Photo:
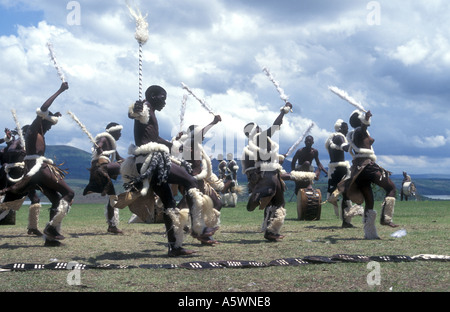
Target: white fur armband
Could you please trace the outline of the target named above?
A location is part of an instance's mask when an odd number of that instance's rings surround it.
[[[7,143],[11,142],[13,137],[11,136],[12,137],[8,137],[6,134],[4,137],[4,142]]]
[[[282,112],[284,112],[284,114],[288,114],[291,110],[291,109],[290,107],[286,105],[286,106],[281,107],[280,110]]]
[[[129,108],[128,114],[130,118],[138,121],[143,124],[147,124],[149,120],[149,109],[145,102],[143,106],[143,108],[142,112],[135,112],[134,109],[135,103],[131,104]]]
[[[58,122],[58,117],[54,116],[50,116],[48,110],[44,112],[42,112],[40,108],[37,108],[36,112],[37,116],[41,117],[41,118],[50,122],[54,125],[56,125]]]
[[[172,140],[171,154],[171,155],[178,156],[180,154],[180,150],[181,146],[183,146],[182,142],[181,142],[178,140],[174,140],[173,142]]]

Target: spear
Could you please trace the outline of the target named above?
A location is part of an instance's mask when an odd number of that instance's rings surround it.
[[[362,103],[360,103],[350,96],[349,96],[347,92],[338,88],[334,86],[330,86],[329,89],[329,90],[337,95],[349,103],[354,106],[359,110],[365,113],[367,113],[367,112],[361,104]]]
[[[64,74],[58,62],[57,61],[53,48],[53,45],[49,42],[48,41],[47,46],[49,50],[49,53],[51,60],[53,63],[58,75],[62,81],[62,82],[66,82]]]
[[[189,87],[182,82],[181,84],[182,84],[183,89],[184,89],[196,99],[199,101],[203,108],[207,110],[207,111],[213,115],[215,115],[212,110],[207,103],[203,100],[197,97],[192,91]]]
[[[314,123],[311,123],[311,124],[301,137],[291,146],[286,154],[286,157],[288,157],[298,146],[304,139],[308,134],[310,132],[314,125]]]
[[[134,19],[136,24],[135,38],[138,42],[139,46],[139,100],[142,100],[143,96],[143,46],[147,41],[149,37],[148,28],[148,24],[146,20],[147,15],[143,16],[139,9],[133,9],[127,1],[127,6],[129,10],[130,14]]]

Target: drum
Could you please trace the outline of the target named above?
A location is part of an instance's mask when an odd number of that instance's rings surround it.
[[[406,196],[415,195],[415,188],[414,183],[410,182],[405,182],[402,186],[402,190],[404,195]]]
[[[320,189],[303,188],[298,191],[297,198],[297,206],[298,220],[304,220],[309,221],[320,220],[321,211],[321,207],[322,197]]]

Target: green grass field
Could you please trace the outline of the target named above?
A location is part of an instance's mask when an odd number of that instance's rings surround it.
[[[192,257],[168,258],[163,224],[127,224],[131,213],[127,208],[120,211],[122,235],[107,234],[103,205],[74,204],[69,214],[63,221],[64,246],[56,248],[43,247],[43,239],[26,235],[28,209],[25,205],[17,213],[15,226],[0,226],[0,266],[16,262],[46,264],[56,260],[63,262],[75,261],[85,264],[118,264],[129,265],[156,264],[179,264],[187,262],[233,260],[269,262],[277,259],[317,255],[329,257],[335,254],[354,254],[370,256],[393,255],[403,255],[412,256],[422,254],[450,255],[448,235],[450,228],[449,201],[397,201],[394,220],[401,227],[394,229],[376,224],[381,240],[363,240],[362,217],[354,217],[353,224],[357,227],[343,230],[330,204],[323,204],[321,219],[317,221],[297,221],[296,203],[287,203],[287,217],[281,234],[287,235],[283,241],[275,243],[266,241],[260,231],[263,214],[259,209],[248,213],[243,202],[235,208],[222,208],[221,227],[214,237],[222,243],[214,247],[204,246],[190,236],[186,237],[185,247],[198,251]],[[147,269],[87,270],[81,271],[81,285],[70,285],[67,281],[68,271],[47,270],[16,272],[0,272],[0,292],[226,292],[445,292],[450,290],[450,263],[433,261],[396,262],[380,263],[381,285],[368,285],[367,277],[371,270],[366,263],[309,264],[298,266],[271,266],[260,268],[227,268],[202,270],[174,269]],[[41,209],[40,226],[41,231],[48,220],[48,205]],[[391,234],[401,228],[407,229],[407,236],[394,239]],[[376,209],[379,214],[381,203],[377,201]]]

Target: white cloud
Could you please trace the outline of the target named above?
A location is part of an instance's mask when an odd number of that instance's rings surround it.
[[[443,171],[442,168],[450,166],[450,157],[431,157],[422,155],[416,156],[407,156],[387,155],[377,156],[377,162],[384,168],[396,174],[400,174],[404,171],[415,174],[445,174],[449,172]]]
[[[390,57],[391,57],[400,61],[407,66],[417,64],[423,62],[430,52],[431,51],[429,45],[426,41],[418,39],[412,39],[405,44],[400,46],[395,49],[395,51],[390,53]]]
[[[437,136],[426,137],[422,137],[414,136],[413,139],[414,144],[418,147],[423,148],[436,148],[444,146],[449,142],[450,142],[450,138],[448,136],[446,137],[442,135],[435,135]]]

